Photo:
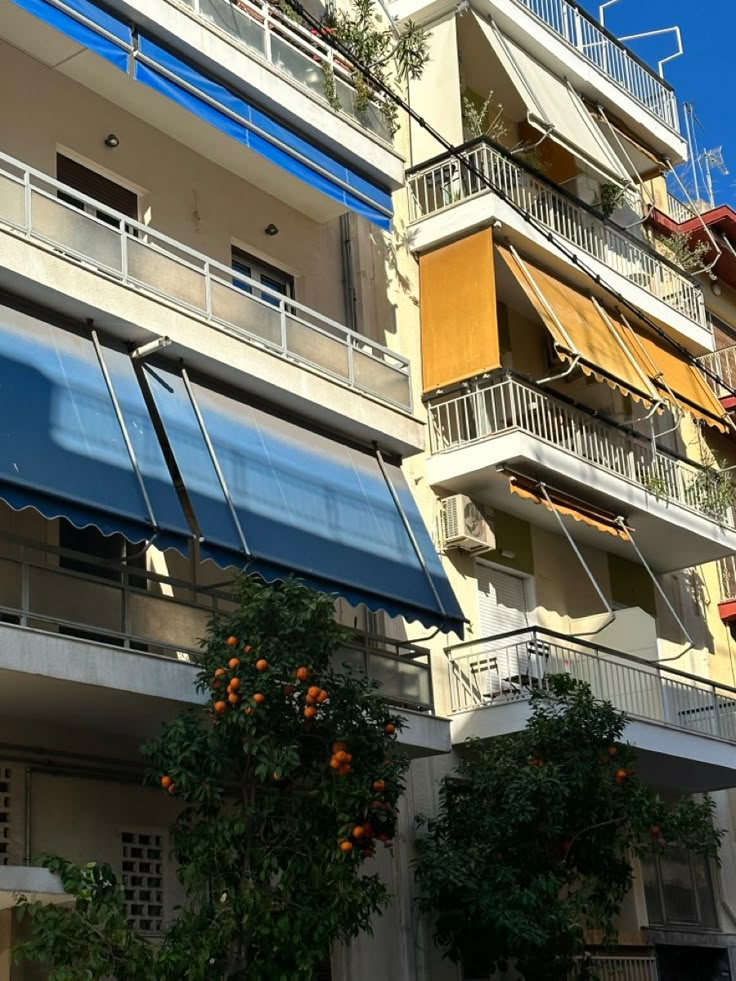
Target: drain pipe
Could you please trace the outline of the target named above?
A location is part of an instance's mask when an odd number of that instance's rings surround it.
[[[26,767],[24,773],[24,866],[30,866],[31,862],[31,801],[32,779],[32,771],[30,767]]]
[[[340,216],[341,257],[342,265],[342,279],[346,324],[350,330],[357,332],[357,298],[355,286],[352,241],[350,225],[350,217],[347,212]]]
[[[611,624],[616,618],[616,614],[610,605],[576,543],[564,523],[560,514],[550,498],[545,484],[540,482],[538,486],[550,509],[555,516],[562,531],[587,575],[601,601],[608,613],[608,617],[602,625],[594,630],[581,633],[580,636],[593,636]]]

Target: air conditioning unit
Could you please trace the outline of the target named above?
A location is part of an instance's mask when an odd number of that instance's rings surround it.
[[[476,554],[496,549],[496,540],[494,531],[482,510],[466,495],[458,494],[447,498],[442,503],[442,544],[445,549],[455,548]]]

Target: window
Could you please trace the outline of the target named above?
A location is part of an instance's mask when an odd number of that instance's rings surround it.
[[[161,933],[163,924],[163,840],[161,834],[148,832],[122,831],[121,836],[122,858],[122,880],[129,923],[135,929],[144,933]]]
[[[294,298],[294,282],[293,277],[279,269],[253,257],[236,247],[232,247],[232,264],[234,273],[243,275],[265,287],[273,293],[260,290],[249,283],[243,282],[234,276],[233,281],[239,288],[260,298],[267,302],[277,305],[279,301],[274,293],[290,298]]]
[[[694,926],[717,929],[718,923],[710,865],[706,858],[693,854],[682,847],[667,845],[662,854],[655,854],[641,862],[647,907],[650,924],[666,925]]]
[[[57,154],[57,179],[106,206],[127,216],[132,219],[138,220],[138,197],[135,193],[72,159],[61,154]],[[107,213],[60,190],[58,198],[82,210],[115,227],[119,227],[119,222]]]
[[[9,865],[10,836],[11,796],[11,772],[9,768],[0,766],[0,866]]]

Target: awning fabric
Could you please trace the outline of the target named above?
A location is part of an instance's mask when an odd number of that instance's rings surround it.
[[[528,482],[512,475],[509,479],[509,488],[512,493],[523,499],[545,507],[550,511],[554,510],[564,516],[571,517],[575,520],[604,533],[629,541],[629,534],[623,528],[616,524],[612,518],[597,512],[592,508],[582,502],[573,501],[564,495],[550,489],[546,488],[549,501],[535,489],[532,481]]]
[[[476,19],[492,50],[500,62],[527,109],[527,121],[543,134],[549,130],[549,138],[561,144],[576,157],[618,183],[628,184],[631,180],[618,157],[600,131],[579,94],[560,78],[546,68],[510,38],[501,32],[495,24],[473,12],[472,16]]]
[[[130,360],[122,345],[100,336],[101,364],[90,333],[77,333],[7,307],[0,307],[0,498],[17,511],[31,506],[48,519],[64,516],[79,527],[94,525],[104,534],[120,533],[133,542],[156,537],[156,546],[186,548],[191,536]],[[124,425],[140,475],[140,481],[124,438]],[[118,404],[124,424],[117,417],[114,399]]]
[[[579,354],[579,365],[584,372],[621,390],[624,394],[648,404],[656,400],[657,392],[650,384],[648,375],[623,339],[614,315],[604,319],[591,297],[562,282],[525,257],[521,260],[507,247],[498,244],[496,248],[499,256],[509,269],[552,336],[556,353],[561,360],[568,362]]]
[[[387,476],[401,504],[422,558],[419,558],[376,456],[271,414],[194,380],[189,391],[183,374],[148,364],[144,373],[190,499],[202,538],[202,554],[223,566],[245,567],[270,581],[294,574],[314,588],[343,596],[348,602],[461,632],[463,617],[399,466],[386,463]]]
[[[12,0],[15,4],[126,72],[131,72],[137,81],[180,105],[223,133],[342,205],[384,229],[390,228],[392,209],[391,195],[387,190],[367,180],[347,166],[269,116],[240,96],[159,45],[145,32],[137,31],[137,51],[132,58],[133,26],[108,14],[89,0],[60,0],[53,4],[43,0]]]
[[[622,329],[629,345],[652,380],[661,397],[666,401],[677,406],[722,432],[731,431],[727,416],[719,400],[698,368],[682,358],[665,340],[639,324],[626,321]]]

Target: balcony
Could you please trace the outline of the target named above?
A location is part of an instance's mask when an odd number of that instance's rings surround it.
[[[658,981],[656,957],[614,955],[608,956],[595,955],[586,960],[590,965],[594,976],[601,981]]]
[[[251,375],[253,391],[263,396],[341,428],[366,424],[376,439],[375,425],[404,442],[404,452],[423,443],[418,424],[410,417],[412,398],[409,359],[306,306],[157,231],[104,206],[88,196],[0,152],[0,284],[10,291],[82,319],[92,317],[138,343],[164,334],[191,359],[193,352],[209,362],[201,368],[218,377],[229,371],[231,384],[233,370]]]
[[[628,428],[618,427],[579,406],[508,373],[504,373],[456,397],[436,396],[429,404],[431,458],[428,462],[428,479],[433,486],[467,494],[503,510],[519,509],[521,516],[535,524],[549,523],[552,530],[559,531],[552,515],[528,502],[516,502],[509,490],[509,473],[544,481],[587,502],[600,505],[610,516],[624,515],[649,563],[658,571],[673,571],[724,556],[736,550],[736,524],[728,477],[652,448],[652,443]],[[630,543],[588,529],[593,544],[613,551],[620,547],[632,558]],[[660,547],[664,536],[669,544],[665,551]],[[574,533],[586,536],[583,524]]]
[[[578,52],[629,96],[676,133],[680,130],[676,96],[672,87],[583,9],[571,0],[514,0],[518,5],[526,9]]]
[[[736,345],[731,345],[700,357],[699,361],[705,368],[717,376],[728,388],[718,384],[712,377],[706,376],[709,383],[726,408],[731,409],[736,407],[736,399],[728,389],[736,390]]]
[[[543,628],[531,628],[448,647],[453,743],[459,743],[470,737],[488,738],[522,728],[529,716],[528,701],[532,691],[546,689],[550,675],[565,674],[590,685],[595,697],[609,701],[630,718],[624,737],[638,748],[641,775],[660,786],[692,791],[736,786],[736,689],[664,665]]]
[[[609,284],[619,286],[643,310],[673,326],[672,310],[686,322],[677,328],[683,332],[711,337],[701,287],[640,240],[603,217],[594,209],[522,164],[508,152],[484,138],[467,143],[460,153],[468,168],[448,153],[408,173],[413,246],[421,251],[443,237],[460,233],[465,221],[467,229],[495,218],[525,238],[535,239],[535,229],[489,189],[487,182],[504,197],[578,250],[584,260],[586,256],[599,264],[600,273]],[[554,256],[559,254],[539,235],[539,244]],[[481,212],[478,199],[487,198],[488,214]],[[431,216],[444,216],[433,224]],[[473,201],[471,205],[463,211],[463,203]]]
[[[226,585],[210,586],[145,569],[140,562],[126,564],[8,534],[0,540],[0,676],[0,712],[14,717],[29,674],[35,676],[36,705],[47,721],[69,724],[72,704],[80,711],[83,703],[86,722],[106,730],[127,732],[132,726],[136,736],[181,708],[181,704],[200,701],[194,687],[194,669],[200,651],[199,642],[212,616],[233,609]],[[401,739],[408,750],[448,751],[447,723],[433,715],[434,706],[429,650],[404,641],[354,631],[335,657],[335,666],[368,676],[381,684],[381,696],[404,714],[409,724]],[[130,700],[137,697],[155,701],[148,724],[141,720],[141,707]]]

